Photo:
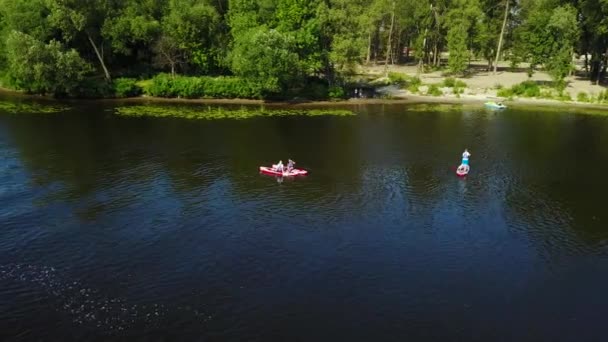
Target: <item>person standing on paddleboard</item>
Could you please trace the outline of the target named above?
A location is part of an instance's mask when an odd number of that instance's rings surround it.
[[[464,165],[469,165],[469,158],[471,155],[468,151],[468,149],[465,149],[462,155],[462,160],[461,164]]]

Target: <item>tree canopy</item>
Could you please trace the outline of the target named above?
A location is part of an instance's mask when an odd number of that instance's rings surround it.
[[[608,62],[608,1],[601,0],[312,0],[0,0],[0,69],[7,85],[33,92],[71,94],[75,88],[74,83],[92,79],[109,81],[121,77],[148,77],[163,72],[193,76],[236,75],[278,92],[290,87],[300,87],[313,78],[331,85],[354,71],[357,65],[368,63],[388,64],[409,61],[425,68],[445,67],[455,75],[466,73],[471,58],[486,59],[490,70],[496,61],[529,62],[532,69],[544,68],[558,84],[571,72],[573,56],[585,56],[588,78],[593,82],[604,82]],[[56,82],[62,73],[53,70],[60,65],[73,81]],[[19,65],[46,65],[37,71],[25,69]]]

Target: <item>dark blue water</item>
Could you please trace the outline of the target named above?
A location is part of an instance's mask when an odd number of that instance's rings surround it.
[[[606,339],[605,323],[608,312],[608,217],[605,197],[608,186],[608,117],[511,109],[498,113],[472,107],[373,105],[355,107],[356,117],[263,117],[244,120],[199,121],[161,118],[124,118],[113,115],[111,104],[75,104],[70,111],[57,114],[0,113],[0,340],[8,341],[128,340],[137,341],[599,341]],[[257,173],[258,166],[292,158],[312,173],[304,178],[280,180]],[[471,174],[464,180],[454,175],[463,148],[471,150]]]

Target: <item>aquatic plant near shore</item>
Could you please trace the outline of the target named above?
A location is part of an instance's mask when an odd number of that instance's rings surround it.
[[[0,111],[7,112],[13,114],[41,114],[56,113],[64,111],[69,107],[55,104],[53,105],[46,105],[35,103],[13,102],[4,101],[0,101]]]
[[[147,116],[152,117],[170,117],[190,119],[205,119],[209,120],[216,119],[244,119],[263,116],[321,116],[325,115],[342,116],[347,116],[354,115],[353,111],[340,109],[281,109],[251,108],[243,107],[236,109],[210,106],[204,107],[174,107],[146,105],[117,107],[115,113],[120,116],[143,117]]]

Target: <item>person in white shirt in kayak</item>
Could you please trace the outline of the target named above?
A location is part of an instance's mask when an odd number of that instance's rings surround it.
[[[287,172],[291,172],[293,170],[295,163],[293,160],[289,159],[288,158],[287,171]]]
[[[275,170],[278,172],[284,172],[284,166],[282,162],[282,160],[280,160],[275,166]]]

